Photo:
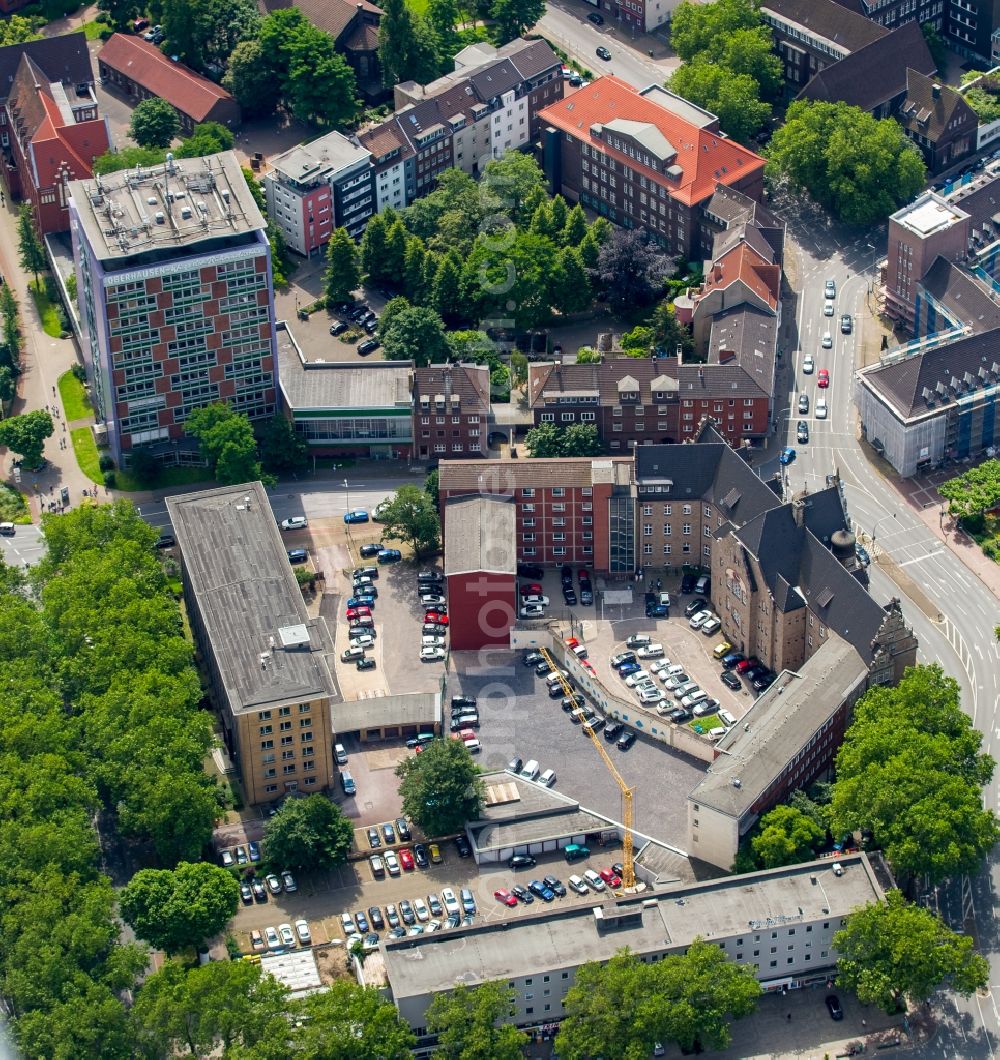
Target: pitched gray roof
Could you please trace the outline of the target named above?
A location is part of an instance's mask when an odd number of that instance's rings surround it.
[[[939,256],[921,279],[921,286],[946,308],[950,311],[953,321],[968,325],[976,332],[990,331],[1000,326],[1000,306],[986,285],[960,267]],[[964,200],[961,205],[964,210]]]
[[[479,572],[515,576],[517,563],[516,548],[516,506],[513,496],[499,496],[479,495],[446,500],[445,539],[445,572],[448,576]]]
[[[968,125],[974,128],[978,123],[976,112],[971,108],[962,95],[944,83],[914,69],[907,69],[907,95],[895,117],[904,128],[933,142],[940,139],[952,128]],[[935,88],[938,94],[935,99]]]
[[[681,397],[688,390],[695,390],[703,382],[714,388],[717,396],[743,397],[759,394],[771,395],[774,390],[778,326],[778,317],[748,305],[741,305],[718,314],[713,318],[708,343],[709,364],[704,366],[704,381],[695,370],[696,366],[683,366],[680,371]],[[728,351],[735,353],[735,362],[720,364],[720,357]],[[697,384],[692,375],[698,375]]]
[[[888,34],[888,30],[864,17],[847,10],[833,0],[762,0],[761,11],[766,20],[770,12],[780,19],[804,28],[808,32],[850,53]]]
[[[81,32],[49,37],[24,43],[0,47],[0,102],[7,100],[8,92],[22,55],[28,56],[44,73],[51,82],[61,82],[72,85],[79,84],[92,84],[94,80],[93,69],[85,35]]]
[[[498,54],[511,59],[524,80],[529,80],[548,70],[553,66],[560,64],[560,60],[546,40],[526,40],[518,38],[498,50]]]

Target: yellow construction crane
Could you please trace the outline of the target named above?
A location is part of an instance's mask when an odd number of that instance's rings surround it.
[[[627,784],[618,771],[594,729],[584,721],[584,728],[620,789],[623,803],[623,869],[622,886],[627,889],[635,888],[635,881],[633,850],[633,833],[634,812],[633,803],[634,792]],[[563,675],[562,671],[546,648],[542,647],[538,650],[557,675],[566,696],[570,697],[574,696],[574,690]]]

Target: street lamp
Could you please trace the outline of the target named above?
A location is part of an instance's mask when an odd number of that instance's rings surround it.
[[[347,511],[351,510],[350,502],[349,485],[348,480],[345,478],[343,481],[343,485],[346,491],[347,503]]]
[[[885,516],[876,523],[872,533],[871,541],[874,546],[876,540],[877,532],[882,523],[888,520],[889,518],[896,519],[896,513],[892,513],[890,517],[890,515]]]

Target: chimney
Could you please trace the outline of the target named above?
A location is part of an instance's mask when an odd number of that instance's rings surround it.
[[[932,86],[932,98],[936,100],[940,98],[941,92],[941,85],[935,82]]]
[[[702,367],[698,367],[698,374],[699,382],[703,384],[704,382],[704,372]]]
[[[793,499],[792,504],[792,513],[796,526],[801,528],[804,524],[804,516],[807,503],[805,497],[800,496]]]

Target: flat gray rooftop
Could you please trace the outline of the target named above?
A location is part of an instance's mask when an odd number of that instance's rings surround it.
[[[867,678],[868,668],[854,647],[831,631],[828,642],[796,672],[783,671],[769,689],[759,696],[741,722],[732,728],[717,744],[718,756],[702,780],[688,797],[689,801],[708,806],[739,819],[754,805],[761,794],[789,763],[789,748],[804,748],[810,739]]]
[[[308,359],[286,327],[285,336],[289,341],[279,336],[279,383],[287,405],[294,411],[353,410],[359,415],[386,410],[410,417],[412,413],[411,381],[414,365],[409,361],[374,361],[364,364]]]
[[[339,700],[330,659],[334,646],[325,619],[308,615],[267,496],[260,482],[256,482],[168,498],[166,503],[182,555],[184,574],[225,686],[232,712],[292,701],[328,697]]]
[[[192,247],[205,242],[262,231],[266,225],[232,151],[200,158],[180,159],[154,166],[130,168],[90,179],[69,182],[70,192],[87,239],[98,260],[122,259],[153,251]]]
[[[572,969],[588,961],[606,961],[625,946],[638,955],[685,949],[698,935],[708,940],[721,940],[766,927],[833,920],[884,896],[865,853],[838,858],[844,874],[835,875],[831,859],[643,894],[617,903],[549,907],[513,918],[383,944],[386,973],[396,1001],[453,988],[457,984],[475,985],[487,980],[503,980],[561,969]],[[593,908],[641,913],[641,919],[606,931],[598,930]]]

